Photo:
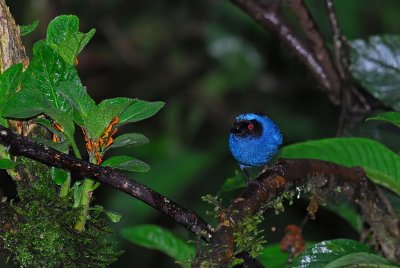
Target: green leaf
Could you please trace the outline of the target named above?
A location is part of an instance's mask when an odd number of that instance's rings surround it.
[[[35,20],[34,22],[28,25],[20,25],[20,28],[21,36],[25,36],[29,34],[34,31],[37,27],[39,23],[39,20]]]
[[[71,83],[75,83],[77,85],[81,85],[81,82],[75,68],[67,64],[60,56],[60,55],[44,42],[36,42],[34,48],[34,58],[24,74],[23,83],[23,90],[29,90],[34,89],[39,92],[57,109],[65,112],[71,110],[71,106],[67,100],[57,91],[57,89],[61,83],[67,81]]]
[[[150,166],[147,164],[139,160],[129,156],[113,156],[115,157],[111,157],[104,161],[101,165],[103,166],[107,166],[112,167],[118,169],[135,172],[146,172],[150,170]]]
[[[264,248],[261,254],[258,258],[258,259],[265,267],[274,268],[279,268],[284,267],[286,263],[287,264],[289,256],[290,255],[286,252],[281,251],[280,246],[280,244],[274,244]]]
[[[119,97],[121,98],[106,99],[101,102],[88,116],[84,121],[86,131],[89,137],[93,139],[99,139],[105,130],[116,116],[119,116],[122,111],[130,104],[136,100],[133,99]]]
[[[352,253],[339,258],[327,264],[324,268],[336,268],[349,267],[382,268],[392,268],[398,267],[400,266],[379,255],[362,252],[357,253]]]
[[[350,69],[353,75],[362,85],[368,91],[375,97],[380,100],[386,105],[391,107],[396,110],[400,110],[400,36],[396,35],[382,35],[369,37],[368,41],[360,40],[355,40],[350,42],[351,49],[350,54],[351,65]]]
[[[66,81],[61,83],[57,88],[61,95],[66,98],[74,109],[74,119],[78,125],[82,126],[84,125],[84,121],[92,111],[96,110],[96,105],[94,100],[88,95],[85,87],[81,85],[78,85],[72,82]]]
[[[124,124],[136,122],[150,117],[157,113],[165,104],[164,102],[159,101],[153,102],[149,102],[141,100],[136,100],[135,102],[128,107],[121,113],[120,118],[120,124]]]
[[[130,146],[137,146],[145,144],[149,142],[149,140],[145,135],[138,133],[129,133],[118,136],[115,140],[114,140],[112,145],[108,148],[116,148]]]
[[[385,121],[390,123],[398,127],[400,127],[400,113],[398,112],[385,112],[387,113],[383,113],[379,114],[376,116],[368,118],[367,121],[372,120]]]
[[[51,120],[38,117],[40,118],[35,118],[35,123],[43,126],[48,130],[53,133],[56,134],[61,137],[65,137],[64,133],[59,131],[53,127]],[[45,141],[45,142],[49,142],[53,143],[53,142],[46,140]],[[63,150],[57,149],[58,150],[62,151]],[[41,143],[45,144],[42,141]],[[50,145],[48,144],[46,144],[46,145]],[[37,141],[39,142],[41,141]],[[51,146],[53,146],[52,144]]]
[[[0,76],[0,107],[9,96],[15,92],[19,85],[21,80],[21,76],[23,71],[23,65],[21,64],[15,64],[3,72]]]
[[[133,243],[147,248],[159,250],[167,255],[180,262],[187,262],[191,260],[195,254],[195,248],[188,243],[169,231],[161,228],[156,225],[140,225],[138,226],[130,227],[122,229],[121,233],[122,237],[129,241]]]
[[[359,166],[363,167],[366,173],[371,180],[378,184],[386,187],[400,195],[400,157],[382,144],[370,139],[362,138],[329,138],[327,139],[303,142],[286,146],[281,151],[280,157],[291,158],[304,158],[317,159],[334,162],[348,167]]]
[[[32,140],[34,140],[34,141],[50,147],[59,151],[66,153],[68,150],[69,146],[69,142],[66,140],[62,142],[55,143],[50,140],[47,140],[40,137],[33,137]]]
[[[230,178],[227,179],[222,186],[221,189],[222,192],[229,192],[238,189],[243,188],[247,186],[247,183],[243,176],[238,172],[236,171],[234,176]]]
[[[3,115],[4,105],[5,103],[9,98],[16,90],[19,86],[21,79],[22,74],[23,66],[22,64],[17,64],[12,66],[3,72],[0,76],[0,124],[5,125],[3,126],[8,126],[8,124],[7,120],[2,117]]]
[[[330,210],[334,212],[344,219],[352,226],[354,230],[360,233],[362,229],[362,222],[363,224],[361,217],[357,211],[349,206],[349,205],[342,203],[338,203],[340,204],[330,204],[326,207]]]
[[[54,181],[57,185],[61,185],[66,181],[68,177],[68,173],[65,171],[59,168],[52,167],[51,170],[51,176]]]
[[[3,114],[4,117],[19,118],[29,118],[37,115],[44,112],[48,108],[52,106],[37,89],[33,89],[31,90],[22,90],[13,95],[4,105]]]
[[[63,15],[57,17],[49,23],[47,31],[47,36],[46,40],[49,45],[54,48],[69,65],[74,65],[76,60],[77,56],[80,52],[87,44],[93,36],[95,32],[95,29],[92,29],[86,34],[79,32],[79,20],[77,16],[71,15]]]
[[[5,159],[0,159],[0,169],[10,169],[14,168],[17,164],[10,160],[11,159],[7,159],[3,158]]]
[[[104,212],[109,219],[114,223],[118,223],[121,219],[122,217],[120,213],[116,212],[115,212],[104,210]]]
[[[285,267],[290,268],[316,268],[323,267],[333,261],[339,258],[347,255],[353,253],[363,252],[368,253],[372,253],[372,250],[366,245],[359,242],[353,240],[343,239],[334,239],[336,240],[325,241],[318,243],[307,249],[301,254],[293,260],[293,262]]]

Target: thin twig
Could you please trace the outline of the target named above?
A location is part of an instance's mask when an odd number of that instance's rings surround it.
[[[0,125],[0,142],[9,148],[12,155],[21,155],[38,161],[51,166],[58,167],[71,171],[76,172],[82,176],[98,180],[103,183],[107,184],[140,200],[151,206],[170,217],[175,221],[202,238],[207,241],[212,237],[212,229],[202,218],[195,213],[188,210],[180,206],[159,193],[137,182],[115,169],[108,167],[104,167],[80,160],[74,157],[60,152],[52,148],[32,141],[11,131],[10,129]]]
[[[343,80],[348,80],[348,68],[349,64],[345,40],[341,30],[339,26],[335,10],[333,4],[332,0],[325,0],[326,6],[327,6],[328,14],[333,33],[333,40],[335,53],[335,57],[336,65],[339,71],[340,75]]]
[[[326,71],[328,78],[331,82],[337,94],[340,94],[342,87],[342,83],[334,64],[331,59],[329,52],[315,22],[305,4],[303,0],[289,0],[288,2],[290,7],[293,12],[298,18],[299,22],[312,46],[313,52],[316,58]]]
[[[340,88],[338,88],[338,79],[331,65],[324,65],[321,62],[313,52],[301,39],[293,30],[291,26],[284,20],[281,10],[281,1],[267,1],[266,3],[256,0],[230,0],[247,13],[262,25],[268,29],[276,33],[282,42],[292,50],[296,55],[308,68],[323,88],[328,94],[331,101],[336,104],[340,104]],[[323,62],[329,60],[325,57]]]

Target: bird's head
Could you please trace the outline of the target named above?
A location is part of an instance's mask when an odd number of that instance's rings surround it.
[[[236,117],[234,124],[230,131],[229,147],[232,153],[232,154],[239,163],[244,166],[256,166],[265,164],[277,153],[278,149],[282,142],[282,138],[280,130],[274,122],[266,116],[260,113],[249,113],[245,114],[242,114]]]

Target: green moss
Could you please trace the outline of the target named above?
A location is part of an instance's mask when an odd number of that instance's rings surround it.
[[[234,233],[236,244],[236,255],[241,253],[248,252],[253,258],[257,257],[261,253],[263,249],[263,244],[267,242],[262,235],[263,231],[258,229],[258,225],[263,221],[263,211],[260,211],[254,215],[246,217],[238,224],[237,232]]]
[[[87,223],[86,231],[82,233],[76,233],[74,230],[74,224],[78,211],[71,209],[65,201],[60,200],[56,202],[49,200],[41,199],[43,200],[31,200],[23,201],[12,206],[17,218],[14,222],[14,225],[0,234],[0,236],[3,247],[12,258],[15,263],[24,267],[54,267],[58,266],[69,267],[105,267],[115,261],[120,252],[115,252],[115,243],[110,241],[112,231],[106,224],[98,211],[93,211],[90,218]]]
[[[112,240],[112,231],[105,221],[102,209],[90,211],[85,230],[84,232],[77,233],[74,228],[75,223],[80,211],[72,207],[72,195],[65,198],[58,198],[56,185],[51,178],[48,167],[26,158],[20,158],[23,165],[21,171],[24,179],[16,182],[20,201],[1,203],[0,222],[0,246],[11,258],[14,263],[22,267],[106,267],[117,259],[121,252],[115,250],[115,244]]]

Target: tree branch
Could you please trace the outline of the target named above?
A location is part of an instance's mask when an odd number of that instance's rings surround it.
[[[324,46],[315,38],[313,38],[315,51],[317,49],[319,54],[315,54],[300,38],[293,30],[283,17],[281,10],[281,1],[277,1],[271,0],[264,4],[257,0],[230,0],[247,13],[267,29],[277,34],[280,40],[294,52],[299,59],[301,61],[306,65],[323,88],[328,94],[331,101],[338,105],[340,102],[340,80],[334,67],[329,57],[325,54],[321,54],[321,46]],[[308,32],[310,33],[312,29],[309,24],[307,27]],[[317,37],[314,30],[312,36]],[[307,25],[310,21],[308,17],[308,20]]]
[[[381,249],[384,255],[391,260],[400,261],[400,222],[386,198],[381,194],[377,186],[368,179],[362,169],[357,167],[349,168],[325,161],[305,159],[285,159],[278,162],[275,166],[261,174],[255,179],[264,186],[260,187],[256,184],[250,184],[231,204],[226,211],[235,212],[228,215],[220,213],[220,222],[209,244],[210,249],[207,254],[212,254],[211,259],[217,262],[217,267],[223,267],[231,261],[235,253],[236,246],[234,236],[241,222],[247,217],[254,215],[261,210],[271,201],[280,196],[286,191],[295,191],[299,188],[311,188],[313,193],[317,195],[320,200],[337,202],[338,198],[346,198],[351,200],[360,207],[363,220],[369,225],[376,240],[376,246]],[[196,263],[201,263],[210,256],[204,256],[200,253],[196,258]],[[332,189],[341,189],[336,192]]]
[[[144,202],[170,217],[175,221],[202,238],[208,242],[212,235],[212,229],[202,218],[195,213],[188,210],[180,206],[159,193],[137,182],[115,169],[108,167],[103,167],[87,162],[78,159],[74,157],[60,152],[47,146],[34,142],[22,136],[16,134],[9,129],[0,125],[0,143],[9,146],[10,153],[13,155],[28,157],[50,166],[59,167],[71,171],[76,172],[82,176],[94,179],[111,186],[116,189],[126,193]]]

